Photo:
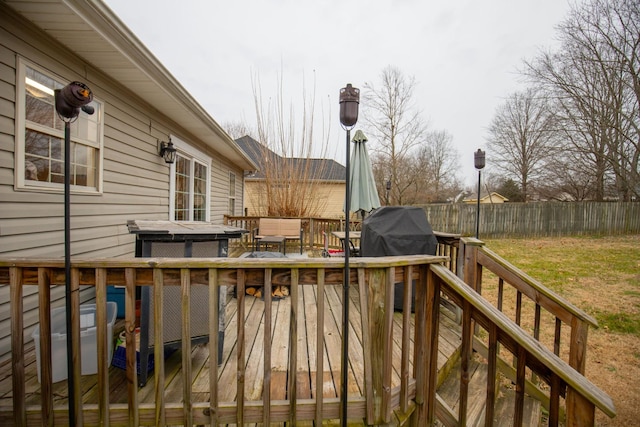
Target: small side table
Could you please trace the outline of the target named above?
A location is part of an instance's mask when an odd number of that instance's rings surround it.
[[[258,240],[257,241],[257,250],[260,251],[260,245],[263,244],[266,250],[267,245],[273,245],[277,244],[279,251],[286,255],[286,250],[285,237],[281,236],[265,236]]]

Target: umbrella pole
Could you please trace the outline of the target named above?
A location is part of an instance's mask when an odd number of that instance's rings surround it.
[[[341,425],[347,426],[348,380],[348,350],[349,309],[349,293],[350,271],[349,263],[350,247],[349,241],[350,220],[349,216],[351,199],[350,178],[350,129],[347,129],[346,146],[346,177],[345,214],[346,218],[345,223],[345,237],[343,245],[345,260],[343,287],[343,323],[342,327],[343,331],[341,366]]]

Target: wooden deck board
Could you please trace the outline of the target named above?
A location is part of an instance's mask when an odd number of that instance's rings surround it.
[[[316,380],[323,381],[322,391],[324,398],[335,398],[339,396],[340,385],[342,317],[342,288],[338,286],[325,286],[323,373],[318,373],[316,365],[317,345],[317,286],[305,285],[300,287],[298,330],[297,395],[299,399],[315,398]],[[261,401],[264,375],[263,359],[264,301],[247,295],[244,299],[245,353],[245,399]],[[287,398],[290,312],[291,297],[272,302],[271,400]],[[226,325],[222,359],[218,368],[219,388],[218,402],[234,402],[237,395],[237,352],[238,298],[229,298],[226,308]],[[362,350],[362,329],[357,287],[352,287],[350,293],[349,396],[364,396],[364,368]],[[209,387],[209,344],[193,345],[191,350],[192,393],[194,397],[208,399]],[[180,402],[183,396],[183,387],[180,349],[165,360],[165,403]],[[444,317],[442,322],[448,326],[441,328],[438,368],[442,367],[459,345],[460,339],[457,325]],[[27,405],[40,404],[40,386],[37,380],[34,342],[26,342]],[[126,403],[127,389],[125,371],[112,366],[109,373],[110,403]],[[392,387],[400,386],[400,371],[402,313],[396,313],[394,317],[393,348],[394,369],[392,373]],[[11,364],[3,364],[0,369],[0,406],[11,406]],[[82,376],[83,403],[97,403],[97,375]],[[155,390],[152,372],[146,386],[139,389],[139,403],[153,403]],[[54,405],[66,404],[67,391],[66,380],[53,385]],[[121,320],[114,329],[115,334],[121,332],[122,324]],[[409,351],[413,352],[413,323]]]

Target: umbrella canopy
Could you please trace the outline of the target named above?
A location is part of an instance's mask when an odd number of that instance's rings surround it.
[[[367,138],[361,130],[357,130],[352,140],[354,144],[350,162],[351,163],[350,176],[351,195],[350,204],[350,212],[365,211],[370,211],[381,206],[366,145]]]

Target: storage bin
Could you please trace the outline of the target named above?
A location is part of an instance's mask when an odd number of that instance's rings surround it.
[[[81,352],[81,375],[97,374],[97,345],[96,304],[82,304],[80,308]],[[53,383],[67,379],[67,348],[66,313],[65,306],[51,310],[51,350]],[[116,320],[117,304],[113,302],[107,302],[108,367],[110,365],[113,352],[113,328]],[[38,325],[32,333],[36,348],[37,370],[38,381],[41,382],[40,341],[40,325]]]
[[[125,287],[121,286],[107,286],[107,301],[111,302],[115,302],[117,305],[117,318],[125,318]]]

